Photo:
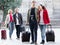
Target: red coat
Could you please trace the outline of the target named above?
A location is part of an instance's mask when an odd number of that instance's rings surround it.
[[[43,10],[43,18],[44,24],[49,24],[50,22],[50,21],[47,10],[45,10],[47,9]],[[38,11],[39,23],[40,21],[40,11]]]

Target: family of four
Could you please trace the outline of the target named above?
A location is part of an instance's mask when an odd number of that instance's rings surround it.
[[[32,40],[31,44],[34,44],[35,43],[36,45],[37,41],[37,33],[38,25],[39,25],[41,32],[42,41],[41,44],[44,44],[45,42],[45,37],[46,25],[49,25],[50,23],[50,21],[47,10],[46,9],[41,3],[38,7],[37,9],[35,6],[35,1],[32,1],[32,7],[28,10],[27,19],[27,25],[28,23],[30,28]],[[17,39],[20,39],[20,33],[21,27],[23,23],[23,21],[21,13],[18,12],[19,9],[17,8],[15,8],[15,14],[13,14],[13,12],[10,8],[8,11],[8,15],[6,16],[5,25],[7,25],[8,23],[9,29],[9,34],[10,40],[12,35],[14,29],[14,25],[15,23],[16,31]]]

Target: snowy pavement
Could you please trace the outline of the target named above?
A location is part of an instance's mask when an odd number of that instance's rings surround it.
[[[7,33],[7,40],[1,40],[1,30],[3,29],[0,29],[0,45],[32,45],[30,44],[31,40],[30,42],[22,43],[21,39],[22,33],[20,34],[21,36],[20,35],[20,40],[17,40],[16,37],[16,33],[15,29],[12,36],[12,40],[9,39],[9,31],[10,30],[6,29]],[[52,42],[48,42],[47,44],[47,42],[43,45],[60,45],[60,28],[53,28],[53,29],[55,33],[55,42],[54,43]],[[42,45],[40,44],[41,40],[41,33],[39,28],[38,30],[38,39],[37,43],[39,44],[36,45]],[[36,44],[31,44],[34,45]]]

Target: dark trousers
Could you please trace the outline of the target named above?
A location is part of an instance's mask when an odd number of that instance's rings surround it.
[[[29,24],[31,32],[32,42],[37,42],[37,23],[34,24],[32,23]]]
[[[20,38],[20,25],[16,25],[16,32],[17,38]]]

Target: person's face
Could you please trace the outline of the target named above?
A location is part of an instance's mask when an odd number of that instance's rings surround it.
[[[15,13],[18,13],[18,9],[17,10],[16,8]]]
[[[40,6],[40,10],[42,10],[42,6]]]
[[[35,2],[33,2],[32,5],[33,9],[35,6]]]
[[[40,10],[40,6],[38,6],[38,10]]]
[[[12,10],[11,9],[10,14],[12,14]]]

